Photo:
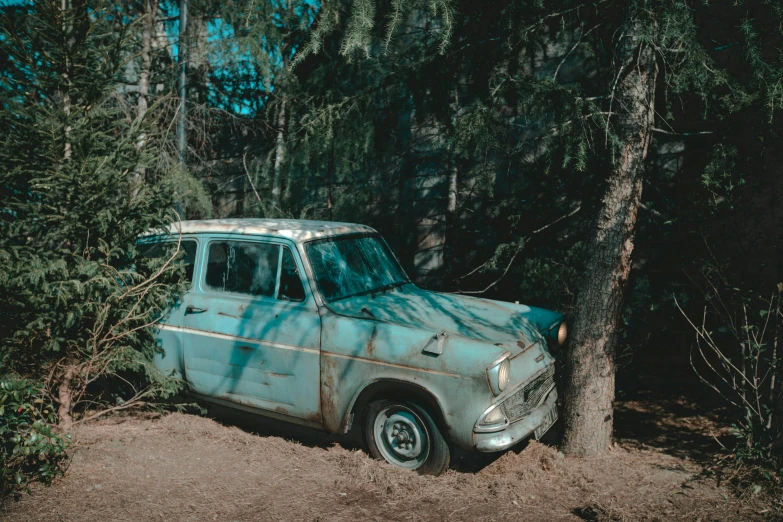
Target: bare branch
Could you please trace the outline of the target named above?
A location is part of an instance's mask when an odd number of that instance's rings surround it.
[[[245,173],[253,191],[258,201],[261,202],[261,199],[258,193],[254,184],[251,176],[247,167],[246,160],[246,155],[248,154],[244,153],[242,158],[243,162],[243,165]]]
[[[454,293],[467,294],[482,294],[486,292],[498,284],[505,276],[507,274],[515,259],[524,246],[525,241],[522,241],[520,246],[517,249],[511,258],[504,271],[498,279],[491,283],[482,290],[474,291],[458,291]]]
[[[120,405],[105,409],[99,411],[73,422],[74,425],[77,424],[90,421],[112,412],[124,410],[136,407],[140,407],[146,404],[142,399],[150,394],[152,390],[148,390],[140,392],[134,397]]]
[[[483,293],[493,287],[505,276],[518,253],[520,252],[531,236],[540,233],[561,221],[578,213],[581,209],[581,204],[575,208],[575,209],[544,226],[531,232],[529,236],[522,238],[518,247],[509,264],[500,278],[483,290],[479,291],[459,291],[456,293],[473,294],[478,294]],[[455,281],[461,280],[477,272],[488,265],[494,258],[494,256],[485,262],[466,274],[455,279]]]
[[[659,218],[668,220],[669,218],[660,212],[647,206],[644,203],[640,202],[638,206],[648,212],[654,216]]]
[[[656,127],[652,127],[651,130],[656,133],[675,136],[684,136],[707,135],[716,134],[712,131],[688,132],[682,132],[680,133],[667,131]]]

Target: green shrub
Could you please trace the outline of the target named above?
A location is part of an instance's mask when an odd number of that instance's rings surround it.
[[[134,38],[133,27],[118,28],[112,2],[63,3],[45,0],[0,13],[0,55],[8,56],[9,72],[0,76],[0,281],[0,367],[27,376],[46,376],[59,401],[58,420],[67,426],[74,416],[116,408],[121,400],[123,409],[145,405],[174,392],[179,384],[160,373],[152,362],[157,348],[152,327],[176,300],[183,285],[176,284],[182,273],[176,263],[159,263],[155,270],[142,275],[134,267],[137,236],[152,229],[166,229],[176,218],[172,211],[184,173],[175,179],[166,163],[160,161],[165,138],[156,123],[157,105],[152,105],[143,117],[130,117],[117,94],[117,85],[123,82],[125,66],[136,51],[128,47]]]
[[[68,436],[61,436],[53,432],[51,426],[55,421],[54,409],[39,385],[23,379],[8,376],[0,378],[0,498],[26,490],[31,483],[37,482],[48,484],[56,477],[63,474],[67,455]]]

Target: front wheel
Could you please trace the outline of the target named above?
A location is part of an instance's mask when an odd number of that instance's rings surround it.
[[[421,474],[440,475],[448,468],[450,456],[449,446],[435,423],[425,409],[414,403],[401,401],[379,400],[368,405],[364,426],[364,433],[369,451],[374,458],[385,460],[394,465],[416,471]]]

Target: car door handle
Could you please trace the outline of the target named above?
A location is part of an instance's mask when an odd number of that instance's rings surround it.
[[[185,310],[185,314],[195,314],[202,313],[207,311],[207,309],[190,306],[187,306]]]

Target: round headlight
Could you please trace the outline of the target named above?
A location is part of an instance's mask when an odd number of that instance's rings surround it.
[[[565,322],[562,322],[559,327],[557,337],[557,341],[559,345],[563,345],[565,342],[567,338],[568,332],[567,326]]]
[[[505,359],[500,365],[498,372],[498,390],[503,391],[507,385],[510,379],[510,363],[508,359]]]

